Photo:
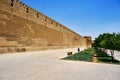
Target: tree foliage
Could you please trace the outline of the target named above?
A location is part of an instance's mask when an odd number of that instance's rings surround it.
[[[114,56],[114,50],[119,50],[120,52],[120,33],[116,33],[118,34],[114,33],[110,34],[111,33],[102,33],[104,34],[100,34],[97,38],[95,38],[93,45],[93,47],[97,47],[107,49],[109,49],[111,53],[111,58],[113,62]]]
[[[114,33],[110,34],[111,33],[102,33],[104,34],[100,34],[97,38],[95,38],[93,45],[93,47],[98,47],[112,50],[120,50],[120,33],[116,33],[118,34]]]

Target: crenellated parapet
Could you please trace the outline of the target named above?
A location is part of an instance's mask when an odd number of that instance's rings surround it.
[[[89,45],[90,47],[90,37],[89,39],[85,37],[85,38],[75,32],[71,30],[65,26],[54,20],[38,11],[23,3],[18,0],[0,0],[0,31],[1,29],[0,34],[5,34],[14,35],[17,37],[10,37],[12,36],[8,37],[13,39],[12,40],[18,41],[18,43],[33,45],[33,43],[37,45],[52,46],[85,46]],[[23,39],[24,37],[25,39],[25,40]],[[4,37],[3,35],[2,37]]]
[[[38,24],[45,25],[47,27],[57,30],[57,31],[66,32],[67,33],[68,32],[72,33],[71,32],[76,34],[77,36],[78,34],[72,31],[66,27],[62,25],[54,20],[43,14],[35,10],[27,5],[23,3],[18,0],[1,0],[0,3],[1,1],[1,5],[5,6],[3,7],[5,8],[1,10],[6,10],[6,11],[21,17],[26,19],[27,20],[33,21],[34,22]],[[3,1],[5,4],[6,5],[2,4],[2,3]]]

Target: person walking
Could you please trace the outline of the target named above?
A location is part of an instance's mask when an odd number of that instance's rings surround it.
[[[78,53],[80,51],[79,47],[78,49]]]

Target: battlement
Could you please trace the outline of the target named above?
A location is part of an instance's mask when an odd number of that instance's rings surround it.
[[[38,24],[45,25],[45,26],[53,29],[59,31],[63,32],[63,31],[68,33],[68,32],[72,34],[76,34],[76,35],[80,36],[80,35],[73,31],[61,24],[45,15],[41,13],[27,5],[23,3],[18,0],[4,0],[0,1],[2,3],[5,3],[7,8],[7,11],[6,8],[2,9],[2,10],[6,10],[6,11],[21,17],[26,18],[24,19],[32,21]],[[2,5],[4,4],[0,4]],[[5,7],[5,5],[3,6]]]
[[[75,32],[71,30],[65,26],[47,16],[38,11],[23,3],[18,0],[0,0],[0,33],[0,37],[2,37],[1,41],[10,43],[12,40],[13,42],[11,42],[16,44],[16,45],[25,46],[60,46],[83,46],[85,47],[89,45],[90,47],[91,38],[87,37],[83,37]],[[5,39],[6,39],[6,41],[2,40]],[[9,41],[10,39],[11,41]],[[6,43],[5,45],[7,45]]]

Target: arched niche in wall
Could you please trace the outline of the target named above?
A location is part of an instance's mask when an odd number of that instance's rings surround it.
[[[8,0],[10,1],[10,5],[13,6],[14,0]]]
[[[37,18],[39,18],[39,13],[37,11]]]
[[[26,13],[30,12],[29,11],[29,8],[26,8]]]

